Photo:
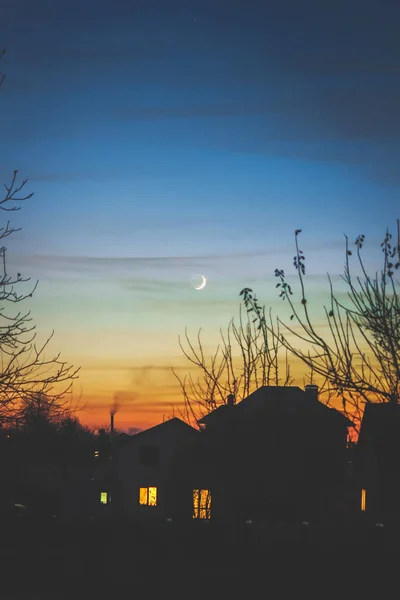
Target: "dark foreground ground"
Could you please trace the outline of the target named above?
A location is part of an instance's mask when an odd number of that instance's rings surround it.
[[[338,525],[268,525],[243,524],[234,528],[222,528],[210,523],[196,522],[178,526],[172,523],[164,523],[154,526],[118,522],[101,523],[91,522],[68,524],[54,521],[38,523],[16,520],[1,524],[0,537],[1,600],[33,600],[138,598],[142,599],[175,598],[270,598],[353,598],[379,596],[398,597],[400,564],[400,526],[395,524],[378,527],[374,524]]]

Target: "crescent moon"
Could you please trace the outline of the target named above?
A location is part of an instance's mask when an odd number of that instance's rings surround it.
[[[199,287],[195,287],[194,289],[196,290],[200,290],[204,288],[207,282],[207,280],[205,276],[204,275],[200,276],[202,277],[202,282]]]

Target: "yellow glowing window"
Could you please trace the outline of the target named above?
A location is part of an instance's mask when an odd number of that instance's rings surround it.
[[[367,490],[363,489],[361,491],[361,511],[366,511],[366,491]]]
[[[147,487],[143,488],[139,488],[139,503],[140,505],[155,506],[157,505],[157,487]]]
[[[103,504],[107,504],[108,500],[108,496],[107,492],[101,492],[100,497],[100,503]]]
[[[209,490],[203,489],[193,489],[193,518],[200,519],[210,519],[211,513],[211,494]]]

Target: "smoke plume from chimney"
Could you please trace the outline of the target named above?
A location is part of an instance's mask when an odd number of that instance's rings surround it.
[[[118,394],[115,394],[114,396],[113,403],[111,406],[110,411],[110,415],[115,415],[118,410],[120,405],[119,402],[118,398]]]
[[[113,404],[111,405],[110,412],[110,429],[111,433],[114,433],[114,416],[118,410],[119,409],[119,405],[118,396],[117,394],[114,395]]]

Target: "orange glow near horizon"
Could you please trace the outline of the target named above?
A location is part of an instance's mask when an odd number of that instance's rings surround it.
[[[82,424],[91,427],[108,427],[110,423],[110,409],[116,400],[118,406],[115,418],[115,428],[125,430],[132,428],[146,429],[159,423],[168,418],[181,415],[184,403],[182,392],[179,383],[171,370],[171,366],[182,379],[190,372],[195,380],[199,377],[199,371],[193,370],[186,357],[174,355],[169,358],[167,357],[149,358],[147,362],[143,357],[132,366],[131,361],[83,361],[80,377],[76,383],[71,404],[78,404],[79,408],[77,415]],[[296,379],[294,385],[304,386],[302,366],[293,366],[293,373]],[[209,344],[210,354],[217,344]],[[83,392],[78,394],[79,387]],[[79,360],[73,361],[78,364]]]
[[[119,370],[111,368],[92,372],[83,371],[78,386],[81,381],[84,389],[91,390],[76,401],[79,407],[77,415],[81,423],[91,428],[110,427],[110,409],[116,401],[117,407],[115,418],[115,429],[126,431],[138,429],[146,429],[174,416],[182,417],[184,402],[182,393],[179,383],[173,374],[170,365],[161,360],[151,365],[136,366],[130,369],[124,366]],[[293,384],[303,389],[307,381],[302,370],[302,365],[293,363],[292,371],[294,379]],[[176,357],[171,362],[181,378],[190,372],[190,365],[183,358],[179,363]],[[330,399],[330,406],[341,411],[343,406],[340,397]],[[350,432],[351,441],[356,441],[357,435],[355,430]],[[194,378],[199,377],[199,372],[191,371]],[[348,405],[349,415],[351,419],[351,407]],[[319,397],[323,403],[325,399],[323,395]],[[73,406],[75,401],[70,401]]]
[[[136,332],[127,331],[123,339],[118,335],[114,341],[111,333],[105,334],[105,339],[113,340],[114,348],[111,341],[105,345],[97,334],[92,334],[82,343],[81,354],[76,355],[76,338],[72,339],[65,333],[63,337],[66,344],[68,361],[76,365],[81,365],[80,377],[75,383],[70,405],[79,407],[77,415],[81,423],[92,428],[110,427],[110,408],[116,404],[115,428],[124,431],[149,428],[168,418],[182,415],[184,402],[181,387],[172,371],[171,366],[182,380],[190,373],[195,381],[203,376],[202,372],[194,367],[179,350],[176,334],[160,336],[159,340],[151,333],[144,337]],[[208,335],[201,338],[204,354],[210,365],[210,359],[221,341],[219,327],[208,320]],[[297,359],[289,359],[290,369],[294,384],[302,389],[309,382],[304,364]],[[239,350],[233,345],[234,369],[237,365],[240,374],[242,368],[242,361]],[[197,350],[197,329],[194,327],[189,329],[189,338]],[[342,412],[341,397],[331,399],[330,405]],[[283,354],[279,362],[280,378],[284,378],[286,365]],[[227,323],[226,317],[221,317],[221,321]],[[167,324],[172,328],[173,324]]]

